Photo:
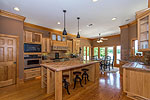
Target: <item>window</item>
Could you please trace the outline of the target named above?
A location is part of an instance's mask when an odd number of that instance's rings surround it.
[[[56,35],[54,34],[52,34],[52,40],[56,40]]]
[[[101,47],[100,50],[100,57],[101,59],[105,57],[105,47]]]
[[[137,55],[137,54],[141,56],[143,55],[142,52],[138,52],[138,40],[135,40],[135,42],[134,47],[135,45],[134,50],[135,55]]]
[[[89,47],[87,47],[87,60],[91,59],[90,58],[90,53],[89,55],[90,51],[89,53]]]
[[[66,37],[64,37],[63,36],[62,41],[66,41]]]
[[[116,64],[119,64],[119,60],[121,59],[121,46],[117,46],[116,48],[117,52],[116,60]]]
[[[59,35],[57,35],[57,40],[60,41],[61,41],[61,36]]]
[[[131,51],[131,55],[134,56],[138,55],[142,56],[144,54],[142,52],[138,52],[138,40],[134,39],[133,38],[131,45],[131,49],[132,47]]]
[[[113,47],[108,47],[107,50],[107,56],[110,56],[112,60],[113,58]]]
[[[84,46],[84,54],[83,59],[86,60],[86,46]]]
[[[94,57],[98,58],[98,47],[94,47]]]

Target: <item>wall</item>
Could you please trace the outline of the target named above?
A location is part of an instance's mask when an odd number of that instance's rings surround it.
[[[24,66],[23,59],[23,50],[24,52],[23,45],[23,21],[19,21],[14,19],[11,19],[6,17],[0,16],[0,34],[4,34],[11,35],[19,36],[19,42],[18,40],[19,44],[19,78],[22,79],[23,77],[24,72],[22,71],[24,71],[23,64]]]
[[[105,41],[101,43],[97,43],[97,39],[94,39],[92,43],[93,48],[94,47],[99,47],[97,46],[101,47],[108,46],[113,46],[120,45],[121,44],[120,35],[116,35],[107,37],[104,37],[109,39],[107,40],[105,40]]]
[[[132,47],[131,49],[131,40],[137,38],[137,25],[138,24],[135,23],[126,25],[120,27],[121,29],[121,58],[122,60],[126,60],[129,59]]]

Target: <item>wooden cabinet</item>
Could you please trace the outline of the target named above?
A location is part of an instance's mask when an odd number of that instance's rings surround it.
[[[25,31],[24,34],[24,42],[27,43],[32,43],[41,44],[42,42],[42,34],[40,33],[33,32],[29,31]]]
[[[73,40],[73,53],[75,54],[79,54],[80,50],[80,40],[74,39]]]
[[[66,51],[68,49],[67,44],[67,42],[59,41],[53,41],[51,42],[52,44],[52,50],[65,50]]]
[[[149,86],[150,82],[150,72],[146,71],[134,70],[124,68],[123,71],[123,91],[127,93],[129,97],[133,98],[136,97],[137,99],[144,98],[141,100],[149,100],[150,98],[150,84]]]
[[[42,52],[45,53],[50,53],[50,39],[48,38],[43,38],[42,41]]]
[[[139,41],[138,45],[139,51],[150,51],[150,24],[149,26],[150,20],[150,12],[144,11],[146,12],[143,12],[137,15],[138,27],[138,43]]]
[[[67,44],[68,48],[67,52],[70,53],[72,53],[72,41],[68,40],[67,39]]]
[[[39,68],[31,68],[33,69],[28,69],[24,70],[24,79],[28,79],[37,77],[41,75],[41,69]]]

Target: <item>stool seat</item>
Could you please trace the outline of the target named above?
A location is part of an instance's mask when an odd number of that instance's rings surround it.
[[[83,69],[81,70],[83,71],[89,71],[89,69],[85,69],[87,68]]]
[[[75,75],[80,75],[82,73],[80,71],[76,71],[72,73]]]

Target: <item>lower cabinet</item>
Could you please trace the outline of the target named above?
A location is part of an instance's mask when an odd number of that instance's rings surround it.
[[[41,68],[31,68],[33,69],[28,69],[24,70],[24,79],[29,79],[37,77],[41,75]]]
[[[124,68],[123,71],[123,91],[126,92],[129,97],[131,97],[140,98],[138,99],[142,98],[148,100],[146,99],[150,99],[150,72],[146,71],[137,70],[133,70]]]

